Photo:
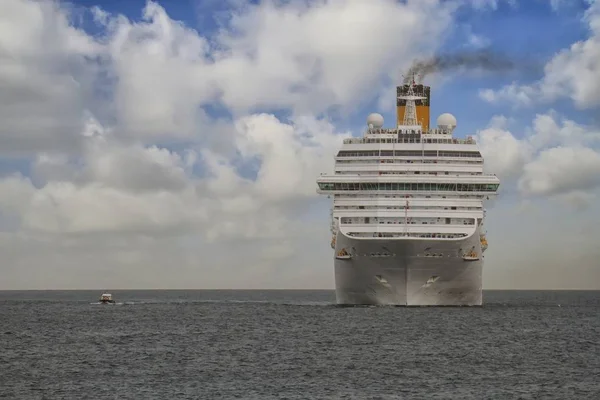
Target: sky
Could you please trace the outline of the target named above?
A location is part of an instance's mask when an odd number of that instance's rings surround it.
[[[282,0],[59,1],[2,0],[0,10],[0,289],[277,289],[332,289],[334,285],[329,213],[332,200],[316,194],[316,178],[323,172],[333,172],[334,156],[345,137],[362,136],[367,114],[380,111],[389,127],[394,127],[395,88],[415,60],[425,60],[440,54],[467,54],[484,50],[510,61],[511,68],[499,70],[469,67],[441,70],[422,78],[431,88],[432,125],[439,114],[449,111],[457,117],[457,137],[474,136],[481,147],[486,170],[502,179],[498,198],[487,206],[488,247],[484,269],[484,289],[600,289],[600,210],[597,204],[600,185],[600,2],[591,0]]]

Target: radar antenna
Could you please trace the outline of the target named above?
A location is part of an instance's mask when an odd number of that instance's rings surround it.
[[[427,97],[420,96],[416,96],[414,92],[414,86],[416,86],[415,79],[415,74],[413,74],[411,81],[408,86],[408,90],[407,94],[402,96],[398,96],[398,99],[406,100],[406,103],[403,121],[403,125],[413,126],[418,125],[415,100],[423,100]]]

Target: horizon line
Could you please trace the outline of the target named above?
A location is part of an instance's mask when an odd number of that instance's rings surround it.
[[[83,288],[81,289],[0,289],[0,292],[33,291],[326,291],[335,292],[334,288],[329,289],[293,288],[208,288],[130,288],[110,289],[88,288]],[[503,288],[485,289],[484,287],[483,292],[498,291],[600,291],[600,288],[547,288],[543,289],[537,288],[530,288],[526,289],[520,288]]]

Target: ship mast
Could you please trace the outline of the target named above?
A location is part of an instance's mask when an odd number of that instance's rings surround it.
[[[428,98],[421,96],[416,96],[414,92],[414,87],[416,86],[415,77],[414,73],[410,82],[407,93],[403,96],[397,97],[406,101],[405,110],[403,120],[403,126],[415,126],[419,125],[417,118],[416,107],[415,100],[423,100]],[[409,220],[408,216],[409,204],[408,196],[407,195],[406,204],[404,208],[405,213],[404,224],[404,236],[408,236],[408,228]]]
[[[416,86],[414,73],[406,95],[397,97],[406,101],[405,110],[403,120],[403,125],[408,126],[415,126],[419,124],[417,120],[416,105],[415,100],[423,100],[427,97],[420,96],[416,96],[414,92],[414,86]]]

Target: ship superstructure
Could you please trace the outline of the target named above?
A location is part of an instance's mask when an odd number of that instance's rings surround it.
[[[487,243],[483,227],[485,216],[484,201],[497,194],[499,179],[483,172],[483,159],[474,138],[457,139],[453,135],[457,120],[450,113],[439,115],[436,128],[429,129],[429,87],[416,84],[413,78],[411,83],[398,87],[397,124],[396,128],[383,128],[383,117],[379,114],[368,115],[365,137],[346,139],[336,157],[334,174],[322,174],[318,179],[318,192],[334,197],[331,218],[332,245],[335,250],[335,278],[337,302],[341,304],[447,305],[481,305],[483,256]]]

